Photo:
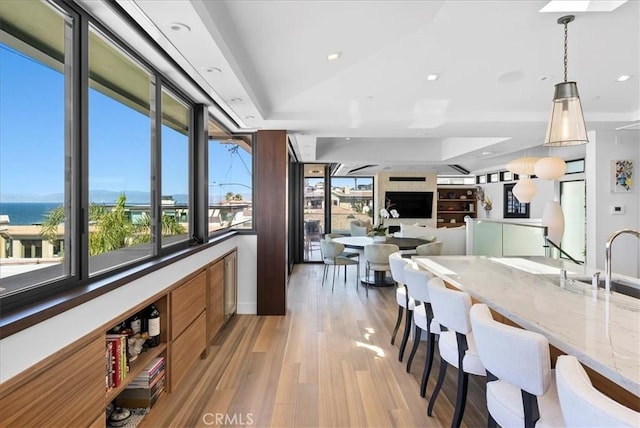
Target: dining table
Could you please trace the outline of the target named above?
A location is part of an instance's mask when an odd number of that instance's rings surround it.
[[[394,244],[398,246],[401,251],[413,250],[418,246],[430,242],[419,238],[411,238],[386,236],[383,241],[382,239],[366,236],[346,236],[331,239],[335,242],[343,244],[347,248],[363,250],[366,245],[378,243],[381,244]],[[361,275],[361,282],[369,286],[391,286],[396,284],[393,278],[384,271],[373,271],[373,273],[367,277],[366,275]],[[412,254],[407,254],[408,258]]]

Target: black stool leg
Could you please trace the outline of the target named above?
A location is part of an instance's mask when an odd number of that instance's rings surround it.
[[[411,365],[420,342],[421,337],[422,329],[416,325],[415,327],[414,340],[413,346],[408,359],[406,370],[408,374],[411,370]]]
[[[399,361],[402,361],[407,342],[410,334],[411,321],[413,317],[413,311],[409,310],[409,306],[408,297],[407,298],[407,307],[404,332],[399,352]]]
[[[398,314],[396,323],[392,334],[391,341],[391,345],[394,345],[396,335],[402,320],[403,311],[404,309],[402,306],[398,305]]]
[[[432,413],[434,405],[441,388],[444,381],[448,365],[448,364],[445,360],[441,358],[440,363],[439,373],[436,385],[430,399],[427,412],[428,416],[432,416]]]
[[[464,372],[462,369],[458,369],[458,378],[457,395],[456,406],[451,426],[453,428],[458,428],[460,427],[465,408],[466,402],[466,398],[468,386],[468,373]]]
[[[464,356],[468,347],[466,336],[458,332],[456,332],[458,360],[457,398],[455,410],[451,426],[452,428],[456,428],[460,427],[465,408],[468,385],[468,373],[464,372],[463,362]]]
[[[428,332],[427,354],[425,362],[425,366],[423,372],[420,393],[421,397],[425,397],[427,384],[430,373],[432,367],[434,354],[435,344],[435,340],[436,334]]]

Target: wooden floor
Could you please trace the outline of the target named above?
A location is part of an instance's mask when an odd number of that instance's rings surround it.
[[[235,316],[215,339],[206,360],[201,360],[177,392],[163,395],[140,427],[195,427],[216,426],[299,427],[449,427],[455,401],[455,370],[451,366],[431,418],[425,414],[428,400],[419,396],[419,385],[424,363],[425,343],[421,344],[410,374],[406,372],[406,364],[398,361],[399,336],[394,346],[390,345],[390,335],[396,319],[397,309],[393,287],[371,289],[367,298],[362,287],[356,290],[354,269],[349,268],[346,287],[341,273],[333,293],[330,283],[321,288],[323,264],[296,265],[288,287],[287,315],[267,317],[242,315]],[[484,378],[471,376],[463,427],[486,427],[486,407],[484,397]],[[435,384],[440,361],[436,358],[427,390],[428,398]]]

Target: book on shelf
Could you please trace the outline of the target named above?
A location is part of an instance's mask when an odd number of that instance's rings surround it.
[[[139,388],[131,389],[127,388],[116,398],[115,402],[116,406],[132,408],[151,408],[165,389],[165,378],[164,373],[151,388]]]
[[[111,389],[121,385],[123,380],[125,379],[129,369],[129,366],[127,354],[127,335],[115,334],[107,334],[106,338],[107,344],[107,351],[109,355],[104,357],[108,360],[111,367],[112,380]],[[111,346],[108,345],[111,342]]]

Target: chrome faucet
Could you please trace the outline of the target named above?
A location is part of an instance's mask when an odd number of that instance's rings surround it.
[[[634,235],[640,239],[640,231],[636,231],[631,229],[621,229],[611,234],[606,243],[605,250],[605,294],[610,294],[611,292],[611,246],[615,238],[620,235],[628,233]]]

